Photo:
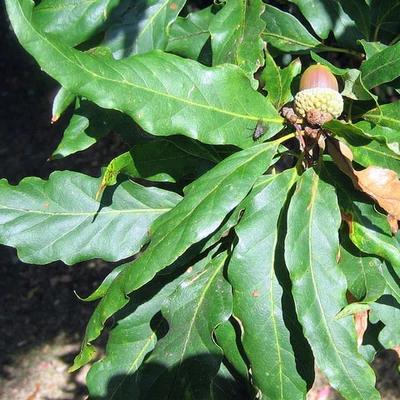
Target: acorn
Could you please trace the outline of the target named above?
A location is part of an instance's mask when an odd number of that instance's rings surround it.
[[[338,83],[335,77],[328,68],[320,64],[316,64],[307,68],[300,79],[299,91],[296,95],[294,101],[294,108],[297,115],[304,119],[311,110],[318,110],[325,114],[328,113],[332,118],[336,118],[343,112],[343,99],[338,90]]]

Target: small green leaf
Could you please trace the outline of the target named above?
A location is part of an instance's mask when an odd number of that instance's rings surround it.
[[[268,91],[267,98],[274,106],[278,111],[284,105],[293,99],[293,95],[291,90],[291,86],[294,78],[301,73],[301,63],[299,59],[295,60],[283,69],[279,68],[270,54],[266,52],[266,64],[260,76],[260,81],[265,83],[264,90]]]
[[[54,98],[52,112],[52,123],[55,123],[59,118],[62,114],[75,99],[75,95],[74,95],[63,87],[61,87]]]
[[[17,186],[9,185],[5,179],[0,180],[0,223],[3,228],[0,234],[1,243],[17,248],[19,257],[23,261],[28,263],[45,264],[57,260],[61,260],[68,264],[99,257],[109,261],[117,261],[135,254],[149,239],[147,232],[151,223],[162,214],[168,211],[178,203],[181,198],[177,194],[156,188],[145,188],[130,181],[125,181],[118,186],[113,193],[107,192],[99,204],[95,199],[95,194],[100,184],[99,179],[68,171],[53,172],[48,181],[33,177],[26,178]]]
[[[365,148],[358,150],[361,152],[363,151],[372,153],[377,151],[377,157],[390,157],[395,160],[400,160],[400,148],[398,138],[399,132],[393,129],[372,124],[366,121],[362,121],[356,124],[345,123],[335,120],[324,124],[324,128],[344,139],[353,146],[362,146]],[[373,140],[382,146],[371,146],[370,146],[369,142]],[[385,146],[387,150],[382,149],[379,147]],[[366,166],[373,165],[371,164],[367,164]]]
[[[357,302],[346,305],[338,314],[337,314],[333,320],[333,321],[337,321],[340,319],[348,317],[360,312],[366,311],[371,309],[371,308],[370,304],[369,304]]]
[[[104,110],[91,102],[86,100],[77,101],[75,112],[71,118],[69,124],[65,130],[61,141],[52,155],[50,159],[58,159],[66,157],[76,152],[85,150],[97,142],[111,131],[113,127],[113,119],[115,119],[115,114],[122,114],[112,110]]]
[[[229,364],[234,367],[236,372],[244,379],[247,381],[249,378],[249,368],[243,358],[242,348],[238,346],[238,335],[240,335],[239,327],[237,327],[237,323],[233,321],[229,320],[217,326],[215,330],[215,335],[217,344],[221,347],[224,353],[224,357],[228,360]]]
[[[294,52],[316,48],[322,44],[309,33],[305,27],[293,16],[267,4],[265,11],[261,18],[266,22],[266,28],[263,36],[264,40],[280,50],[286,52]]]
[[[362,45],[366,54],[366,60],[367,60],[376,54],[386,49],[388,46],[382,43],[378,42],[368,42],[364,40],[359,40]]]
[[[327,377],[331,385],[339,391],[344,397],[354,399],[380,399],[379,393],[375,389],[375,376],[368,364],[357,351],[356,333],[352,319],[333,320],[340,310],[347,305],[346,296],[347,281],[337,265],[339,245],[338,231],[341,221],[339,208],[334,187],[326,182],[326,175],[322,179],[320,171],[309,169],[302,175],[290,203],[288,213],[288,231],[285,244],[285,258],[293,285],[292,290],[298,316],[314,354],[318,366]]]

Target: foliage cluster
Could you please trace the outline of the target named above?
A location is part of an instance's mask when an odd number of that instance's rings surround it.
[[[208,4],[179,0],[44,0],[36,5],[30,0],[6,0],[8,14],[17,38],[45,72],[62,85],[53,104],[53,123],[72,105],[75,111],[53,158],[65,157],[86,149],[112,131],[119,133],[128,145],[128,151],[111,161],[99,179],[68,171],[54,172],[47,181],[28,176],[16,186],[0,180],[0,243],[16,247],[21,261],[43,265],[58,259],[70,264],[95,258],[122,262],[86,301],[100,300],[87,326],[82,348],[71,369],[76,370],[91,360],[95,352],[93,343],[112,317],[106,358],[92,365],[87,382],[91,399],[303,399],[313,383],[315,363],[345,399],[379,399],[370,362],[377,350],[400,346],[400,244],[396,229],[400,214],[399,163],[400,81],[399,2],[392,0],[342,0],[245,1],[225,0]],[[293,100],[302,68],[316,62],[326,65],[339,79],[346,106],[341,121],[329,121],[318,131],[319,141],[305,137],[305,146],[297,139],[307,131],[297,130],[281,115],[282,108]]]

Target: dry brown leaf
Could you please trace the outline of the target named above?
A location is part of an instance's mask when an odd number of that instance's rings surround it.
[[[400,182],[397,174],[395,171],[375,166],[371,166],[361,171],[354,171],[354,174],[357,176],[358,184],[364,192],[371,196],[390,216],[400,221]]]

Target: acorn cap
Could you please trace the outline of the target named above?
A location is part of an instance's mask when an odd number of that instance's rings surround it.
[[[300,90],[296,95],[294,101],[294,108],[297,115],[304,118],[309,110],[316,109],[331,114],[333,118],[337,118],[343,111],[343,99],[341,95],[338,91],[338,84],[336,79],[329,69],[322,65],[317,64],[308,68],[303,74],[300,83]]]

